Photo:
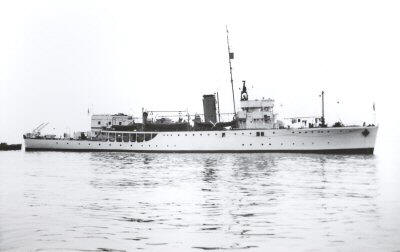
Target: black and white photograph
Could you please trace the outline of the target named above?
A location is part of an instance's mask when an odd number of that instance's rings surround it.
[[[0,6],[0,251],[57,252],[71,251],[100,252],[156,251],[188,252],[217,251],[400,251],[400,68],[400,1],[342,0],[269,1],[217,0],[213,1],[155,0],[3,0]]]

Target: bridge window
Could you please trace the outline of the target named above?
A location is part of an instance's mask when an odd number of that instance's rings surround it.
[[[123,141],[125,142],[129,142],[129,134],[127,133],[123,133]]]
[[[115,133],[109,133],[109,140],[110,142],[114,142],[115,140]]]
[[[117,133],[116,140],[118,142],[122,142],[122,133]]]
[[[259,133],[262,135],[260,136],[264,136],[264,132]]]
[[[136,142],[136,133],[132,133],[131,135],[130,133],[130,142]]]
[[[99,139],[100,141],[104,141],[104,142],[108,140],[108,133],[106,132],[101,132],[99,135]]]
[[[151,134],[147,134],[146,132],[145,137],[145,141],[147,141],[151,140]]]
[[[137,133],[137,142],[143,142],[144,138],[144,134],[139,133],[138,135]]]

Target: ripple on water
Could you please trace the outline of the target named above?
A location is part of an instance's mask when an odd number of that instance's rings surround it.
[[[128,251],[144,249],[173,251],[224,250],[236,250],[263,251],[267,249],[294,247],[299,250],[319,250],[323,248],[343,250],[361,247],[374,248],[379,240],[385,240],[387,248],[400,247],[400,242],[391,239],[399,232],[399,227],[383,228],[382,222],[391,217],[384,214],[379,197],[382,184],[378,176],[378,165],[374,156],[277,154],[144,154],[122,153],[28,153],[7,163],[4,158],[0,164],[15,167],[7,172],[0,165],[0,200],[0,250],[15,249],[24,250],[33,248],[37,251]]]

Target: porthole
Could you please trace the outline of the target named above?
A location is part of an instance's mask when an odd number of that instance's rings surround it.
[[[312,142],[312,146],[314,143],[315,142]]]
[[[58,142],[55,143],[58,144]]]
[[[292,144],[295,145],[295,143]]]
[[[69,144],[67,141],[67,146]]]
[[[263,146],[265,144],[262,143],[261,145]]]
[[[100,146],[101,146],[100,142],[99,145]]]
[[[184,135],[187,136],[187,134]]]
[[[244,146],[244,144],[241,145]]]
[[[111,144],[108,145],[111,146]]]
[[[195,134],[192,135],[195,136]]]
[[[177,134],[177,136],[180,136],[180,134]]]
[[[244,135],[244,132],[242,132],[242,135]]]
[[[88,145],[90,146],[90,142]]]
[[[284,143],[281,143],[281,147],[283,144]]]
[[[268,144],[271,146],[271,143]]]
[[[217,136],[217,133],[215,133],[215,136]]]
[[[133,147],[132,143],[130,146]]]
[[[252,144],[249,145],[252,146]]]
[[[274,130],[272,133],[275,134]]]
[[[122,144],[119,145],[122,146]]]
[[[296,132],[292,131],[292,135],[293,134]]]
[[[330,144],[330,142],[327,143]]]
[[[207,136],[210,136],[210,134],[207,134]]]

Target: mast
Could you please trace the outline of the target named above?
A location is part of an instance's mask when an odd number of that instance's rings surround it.
[[[232,69],[231,60],[234,59],[234,53],[230,51],[229,39],[229,35],[228,26],[226,26],[227,39],[228,53],[229,64],[230,72],[230,77],[232,92],[233,106],[234,112],[234,116],[236,119],[236,108],[235,103],[234,88],[233,84]]]
[[[322,112],[321,121],[322,127],[325,127],[325,122],[324,107],[324,91],[322,91],[321,94],[321,101],[322,105],[321,103],[322,108]]]

